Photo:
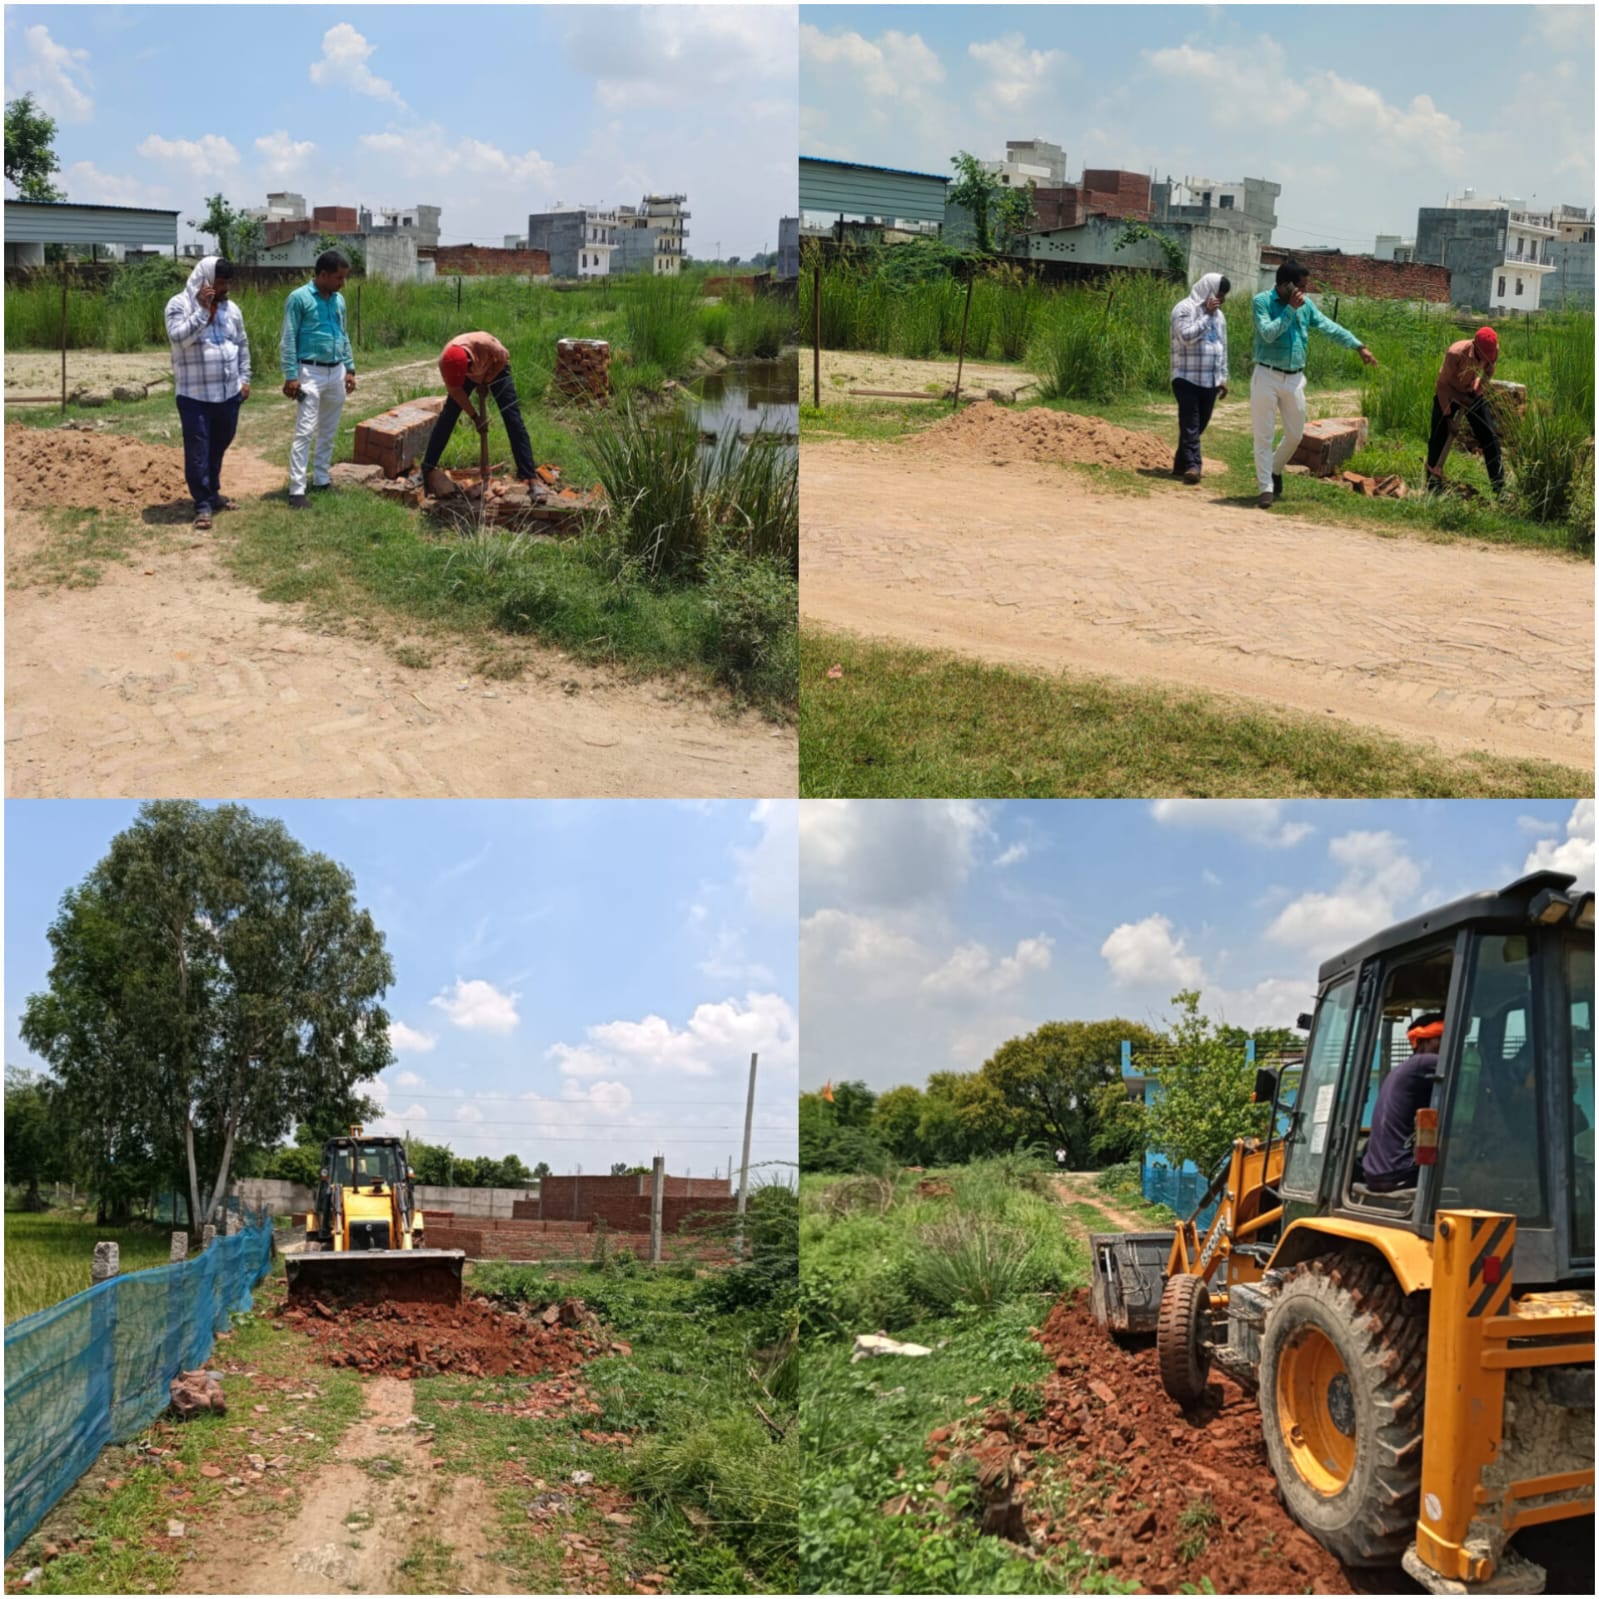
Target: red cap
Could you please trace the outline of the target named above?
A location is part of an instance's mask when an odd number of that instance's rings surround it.
[[[446,347],[440,358],[439,367],[447,386],[460,387],[466,379],[469,361],[468,353],[465,348],[453,344]]]
[[[1481,350],[1496,357],[1498,350],[1498,338],[1496,332],[1490,327],[1482,327],[1475,335],[1474,342]]]

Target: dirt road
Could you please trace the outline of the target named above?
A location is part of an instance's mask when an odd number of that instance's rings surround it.
[[[521,678],[489,682],[430,640],[431,666],[404,668],[375,641],[318,630],[290,606],[267,603],[225,571],[209,542],[178,525],[167,548],[127,565],[111,561],[91,588],[18,586],[20,567],[49,535],[43,518],[7,498],[6,771],[9,797],[770,796],[796,792],[795,735],[666,682],[631,682],[542,650]],[[282,470],[237,449],[229,455],[228,490],[240,497],[282,489]]]
[[[479,1565],[503,1541],[496,1528],[498,1515],[491,1489],[475,1477],[445,1477],[430,1467],[428,1436],[413,1424],[413,1384],[394,1378],[371,1378],[366,1389],[366,1412],[340,1440],[334,1463],[318,1470],[304,1486],[297,1513],[286,1523],[267,1517],[253,1530],[245,1517],[227,1518],[200,1533],[197,1558],[183,1573],[186,1593],[399,1593],[413,1587],[402,1567],[416,1558],[419,1543],[430,1567],[447,1566],[461,1591],[523,1592],[508,1585],[505,1567]]]
[[[1058,467],[1023,461],[945,460],[921,447],[825,441],[804,447],[801,470],[803,620],[1022,667],[1166,682],[1342,720],[1457,752],[1470,750],[1591,767],[1594,752],[1592,567],[1543,552],[1459,542],[1447,544],[1312,523],[1224,501],[1215,490],[1157,484],[1148,496],[1097,493]],[[1435,624],[1419,623],[1417,596],[1424,596]]]
[[[1062,1173],[1054,1181],[1054,1188],[1062,1204],[1086,1203],[1104,1217],[1111,1227],[1135,1232],[1152,1230],[1154,1224],[1118,1206],[1114,1199],[1098,1188],[1096,1180],[1099,1174],[1095,1171]],[[1068,1214],[1068,1225],[1085,1235],[1090,1229]]]

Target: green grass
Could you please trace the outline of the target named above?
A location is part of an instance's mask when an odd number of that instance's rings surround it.
[[[805,1327],[801,1412],[805,1454],[801,1523],[801,1591],[831,1593],[1124,1591],[1091,1557],[1066,1545],[1040,1560],[980,1531],[971,1479],[953,1460],[939,1471],[928,1460],[928,1431],[970,1421],[994,1403],[1025,1410],[1036,1406],[1049,1363],[1031,1333],[1058,1292],[1086,1281],[1086,1261],[1049,1196],[1049,1171],[1037,1163],[1008,1158],[927,1173],[955,1189],[948,1200],[918,1195],[916,1174],[901,1173],[886,1192],[869,1179],[803,1177],[801,1265]],[[1006,1230],[1028,1246],[1032,1265],[989,1304],[934,1311],[917,1288],[924,1262],[951,1223],[970,1229]],[[852,1335],[881,1330],[932,1349],[927,1357],[850,1361]],[[901,1514],[885,1514],[884,1506],[906,1497]]]
[[[1214,697],[1074,675],[1022,672],[938,652],[882,644],[808,628],[800,640],[800,792],[802,797],[1023,797],[1274,796],[1561,797],[1588,792],[1592,775],[1548,762],[1522,762],[1484,755],[1446,757],[1340,723],[1245,709]],[[842,680],[826,676],[835,663],[843,666]]]
[[[1096,1176],[1096,1187],[1111,1198],[1120,1210],[1139,1216],[1153,1227],[1170,1226],[1176,1222],[1176,1215],[1168,1206],[1145,1200],[1141,1188],[1141,1168],[1137,1162],[1132,1161],[1105,1168]]]
[[[9,1210],[5,1216],[5,1319],[7,1324],[89,1288],[94,1246],[98,1241],[116,1241],[120,1247],[120,1269],[123,1273],[169,1263],[171,1228],[152,1226],[106,1227],[68,1212],[31,1213]]]
[[[89,588],[97,585],[109,564],[126,564],[152,553],[163,553],[171,547],[170,527],[142,525],[129,513],[111,510],[47,507],[40,511],[50,537],[27,556],[14,580],[46,587]]]

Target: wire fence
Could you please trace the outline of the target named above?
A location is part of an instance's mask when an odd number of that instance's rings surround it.
[[[8,1558],[106,1446],[133,1437],[167,1409],[171,1379],[204,1363],[231,1316],[250,1309],[253,1289],[270,1269],[274,1241],[270,1218],[256,1215],[236,1234],[218,1237],[199,1255],[169,1265],[112,1277],[9,1326],[5,1335],[5,1553]]]

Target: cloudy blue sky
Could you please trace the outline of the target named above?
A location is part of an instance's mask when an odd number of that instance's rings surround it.
[[[355,875],[358,898],[386,935],[397,978],[387,998],[398,1061],[377,1080],[375,1095],[389,1108],[382,1131],[407,1132],[468,1155],[518,1153],[530,1165],[545,1158],[557,1172],[604,1170],[614,1159],[643,1164],[663,1152],[673,1174],[725,1172],[740,1142],[750,1053],[760,1052],[753,1161],[794,1159],[797,1028],[795,802],[366,802],[251,803],[255,812],[280,818],[301,842],[345,864]],[[7,1062],[38,1067],[16,1034],[24,999],[48,981],[46,932],[64,890],[80,881],[137,811],[130,803],[12,801],[6,805],[5,992]]]
[[[1160,1026],[1178,989],[1198,987],[1207,1011],[1237,1025],[1289,1025],[1311,1005],[1320,962],[1397,919],[1542,867],[1571,871],[1594,886],[1594,802],[1166,801],[1150,802],[805,802],[800,811],[800,954],[804,1025],[801,1085],[861,1078],[876,1089],[924,1081],[932,1070],[974,1070],[1004,1040],[1048,1020],[1122,1017]]]
[[[5,98],[29,91],[58,122],[57,151],[69,200],[180,209],[180,222],[201,214],[203,197],[219,189],[237,206],[263,204],[268,190],[301,191],[310,205],[441,205],[443,241],[498,244],[552,203],[636,204],[646,190],[687,193],[691,254],[749,254],[776,245],[777,219],[796,208],[796,16],[791,6],[276,5],[6,7]]]
[[[1276,242],[1370,251],[1377,233],[1414,234],[1417,209],[1464,189],[1590,207],[1594,204],[1594,43],[1592,6],[1433,6],[800,6],[800,152],[947,175],[957,149],[1000,159],[1006,139],[1044,138],[1066,147],[1071,177],[1088,165],[1228,181],[1252,175],[1281,183]]]

